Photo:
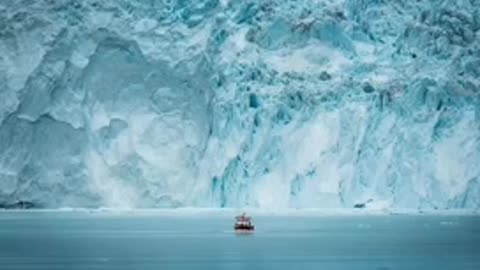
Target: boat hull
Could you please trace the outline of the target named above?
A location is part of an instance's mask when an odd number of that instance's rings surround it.
[[[235,232],[238,233],[253,233],[255,228],[254,226],[237,225],[234,228]]]

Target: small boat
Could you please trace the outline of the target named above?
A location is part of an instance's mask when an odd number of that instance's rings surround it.
[[[236,220],[234,228],[236,233],[253,233],[255,228],[251,221],[251,218],[245,215],[247,214],[243,213],[242,215],[236,217]]]

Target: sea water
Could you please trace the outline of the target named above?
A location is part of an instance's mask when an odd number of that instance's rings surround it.
[[[98,212],[0,212],[0,269],[113,269],[154,269],[158,270],[175,269],[276,269],[316,269],[370,269],[377,270],[416,269],[421,270],[436,269],[480,269],[480,216],[431,216],[419,215],[317,216],[301,215],[297,216],[265,215],[254,217],[256,232],[250,235],[236,235],[233,230],[233,216],[211,213],[207,215],[199,214],[173,215],[152,213],[142,214],[131,212],[122,213]]]

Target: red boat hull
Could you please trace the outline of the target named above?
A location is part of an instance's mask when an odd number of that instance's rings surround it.
[[[235,232],[240,233],[249,233],[254,232],[254,226],[235,226],[235,228],[234,226]]]

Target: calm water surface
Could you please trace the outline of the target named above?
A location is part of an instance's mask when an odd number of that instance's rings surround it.
[[[211,214],[207,217],[192,215],[179,216],[156,214],[135,214],[40,212],[0,212],[0,269],[116,269],[156,269],[160,270],[173,269],[273,269],[277,270],[288,269],[371,269],[375,270],[414,269],[428,270],[433,269],[480,269],[480,216],[384,216],[293,217],[261,216],[254,218],[258,231],[253,235],[235,235],[232,231],[232,217]]]

